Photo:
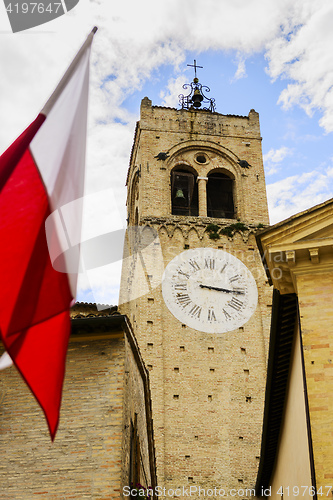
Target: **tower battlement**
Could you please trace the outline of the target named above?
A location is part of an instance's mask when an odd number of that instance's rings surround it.
[[[252,108],[247,116],[231,115],[225,115],[215,112],[211,112],[199,109],[179,109],[157,106],[153,106],[151,101],[147,96],[141,100],[140,117],[140,129],[152,129],[167,132],[184,132],[192,134],[227,136],[250,137],[254,139],[261,139],[259,121],[259,114]]]
[[[251,110],[247,116],[222,115],[213,110],[197,109],[205,99],[194,80],[191,97],[187,96],[181,110],[156,106],[146,96],[141,103],[140,119],[137,124],[127,181],[128,229],[124,256],[120,300],[121,310],[130,319],[145,362],[150,372],[158,482],[163,487],[174,488],[193,483],[204,488],[220,485],[227,489],[242,487],[251,488],[255,480],[259,456],[270,316],[270,293],[254,234],[259,224],[269,224],[258,112]]]

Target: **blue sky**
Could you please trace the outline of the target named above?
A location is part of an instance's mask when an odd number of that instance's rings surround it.
[[[185,92],[180,83],[189,83],[195,74],[193,68],[186,66],[195,60],[204,68],[196,70],[201,83],[210,87],[209,97],[216,98],[216,111],[223,114],[247,115],[252,107],[259,112],[261,128],[263,153],[265,161],[266,181],[269,188],[279,196],[279,182],[285,198],[282,208],[277,205],[275,196],[270,199],[271,222],[274,223],[313,205],[311,192],[301,205],[292,199],[294,191],[302,193],[311,181],[319,176],[332,166],[332,133],[326,133],[318,123],[321,116],[320,110],[316,110],[312,116],[308,116],[305,110],[296,105],[286,110],[278,103],[279,97],[288,82],[284,80],[273,81],[267,73],[267,62],[263,52],[253,55],[246,60],[241,78],[236,76],[238,66],[237,55],[231,52],[214,52],[198,53],[186,52],[185,61],[176,69],[170,65],[163,65],[152,72],[149,81],[145,82],[140,89],[134,92],[123,101],[122,105],[130,114],[137,115],[141,100],[146,95],[153,101],[153,105],[165,105],[170,103],[164,100],[169,80],[178,80],[181,75],[178,87],[172,87],[173,92],[170,96],[171,105],[177,107],[179,94]],[[332,183],[322,187],[319,202],[332,196]],[[286,196],[284,179],[294,177],[294,185],[290,191],[290,199]],[[93,292],[81,294],[82,300],[93,300]],[[302,176],[305,177],[305,182],[301,182]]]
[[[323,115],[320,107],[315,107],[310,114],[296,103],[286,109],[279,100],[281,93],[294,81],[286,76],[274,79],[268,73],[268,64],[264,50],[249,56],[241,64],[241,71],[239,72],[239,54],[235,51],[214,51],[198,52],[187,51],[184,55],[184,62],[175,68],[171,65],[163,65],[153,70],[148,81],[144,82],[141,87],[126,98],[122,104],[130,113],[137,114],[142,97],[147,95],[152,100],[154,105],[170,105],[178,107],[178,94],[184,92],[181,84],[190,82],[194,74],[193,68],[186,66],[195,60],[204,68],[197,70],[201,83],[210,86],[210,96],[215,98],[217,112],[224,114],[232,114],[247,115],[251,107],[259,112],[263,140],[262,144],[267,184],[273,192],[276,183],[290,177],[299,176],[298,183],[299,188],[298,193],[302,192],[303,185],[302,178],[317,179],[332,167],[332,132],[318,124]],[[313,193],[306,194],[301,204],[299,198],[293,202],[294,191],[291,191],[290,200],[286,199],[283,205],[277,203],[276,196],[269,198],[271,223],[277,222],[312,205]],[[325,188],[316,194],[314,204],[332,196],[333,183],[329,175]],[[172,86],[172,92],[168,100],[164,99],[169,82],[174,80],[178,82],[178,86]]]
[[[97,200],[87,207],[84,234],[88,237],[99,231],[117,229],[125,220],[125,180],[136,121],[139,117],[140,100],[146,95],[157,105],[177,106],[183,83],[189,83],[193,77],[193,70],[185,65],[195,60],[205,68],[197,70],[201,83],[209,86],[218,113],[247,115],[251,108],[259,111],[270,216],[274,223],[333,196],[333,158],[332,143],[333,121],[333,6],[331,0],[239,0],[232,2],[225,0],[206,0],[204,10],[199,0],[143,0],[139,3],[131,0],[115,3],[96,0],[82,0],[67,14],[49,23],[21,33],[12,34],[5,11],[0,12],[0,65],[1,69],[0,92],[0,106],[3,126],[0,130],[0,153],[4,150],[37,115],[86,36],[95,24],[99,27],[92,46],[87,161],[86,194],[97,194]],[[80,278],[78,299],[111,303],[117,302],[120,263],[107,273],[104,269],[97,270],[94,276]],[[108,189],[119,217],[109,217],[98,201],[101,197],[100,192]],[[115,228],[109,220],[117,221]]]

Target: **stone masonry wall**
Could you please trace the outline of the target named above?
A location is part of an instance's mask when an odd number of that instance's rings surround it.
[[[258,224],[268,224],[268,214],[258,114],[252,109],[247,117],[229,116],[201,111],[190,111],[153,107],[149,98],[144,98],[141,105],[141,117],[136,130],[128,176],[128,208],[130,225],[136,224],[153,229],[158,236],[152,246],[155,253],[160,245],[163,270],[176,255],[187,249],[202,247],[218,248],[236,256],[250,269],[257,283],[259,300],[256,312],[243,327],[223,335],[202,333],[180,323],[170,312],[164,303],[161,291],[161,272],[155,261],[143,252],[136,260],[134,242],[132,266],[130,270],[123,267],[120,307],[130,320],[146,365],[150,371],[158,481],[161,487],[172,488],[195,486],[206,488],[216,487],[225,488],[227,495],[231,488],[250,488],[254,486],[259,458],[268,344],[271,310],[271,293],[256,244],[254,234]],[[207,217],[185,217],[171,215],[171,172],[173,168],[185,164],[203,177],[214,171],[227,172],[234,180],[234,196],[236,219],[211,219]],[[211,240],[206,230],[208,224],[215,223],[219,230],[238,219],[248,227],[245,231],[237,231],[230,237],[221,234],[218,240]],[[204,153],[208,160],[203,164],[196,160],[197,153]],[[169,154],[164,161],[155,157],[161,152]],[[243,160],[249,165],[244,168],[238,163]],[[137,284],[138,295],[130,293]]]

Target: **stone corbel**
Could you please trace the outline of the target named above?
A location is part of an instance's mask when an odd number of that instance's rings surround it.
[[[291,267],[295,266],[296,262],[296,252],[293,250],[288,250],[284,253],[286,254],[286,261],[289,267]]]
[[[310,250],[309,248],[310,259],[312,264],[318,264],[319,262],[319,248],[311,248]]]

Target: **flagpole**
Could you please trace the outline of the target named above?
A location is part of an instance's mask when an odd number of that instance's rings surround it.
[[[95,26],[92,30],[83,44],[77,53],[72,62],[65,73],[54,91],[44,106],[40,113],[47,116],[53,106],[55,102],[58,98],[67,84],[76,68],[78,62],[87,49],[91,46],[94,35],[97,31],[99,29]]]

